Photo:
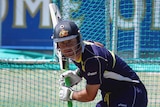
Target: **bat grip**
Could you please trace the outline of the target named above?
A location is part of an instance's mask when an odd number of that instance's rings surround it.
[[[70,78],[68,77],[66,78],[65,79],[65,83],[67,87],[70,87],[71,86],[70,82]],[[72,101],[68,101],[68,107],[72,107]]]

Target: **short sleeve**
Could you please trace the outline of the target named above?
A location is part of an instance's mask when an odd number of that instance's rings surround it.
[[[90,59],[86,62],[85,67],[86,76],[87,84],[92,84],[90,85],[97,84],[101,84],[101,64],[98,58],[92,58]]]

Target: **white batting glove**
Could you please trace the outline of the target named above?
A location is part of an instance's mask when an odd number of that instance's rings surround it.
[[[64,86],[60,86],[60,90],[59,94],[60,100],[67,101],[68,101],[72,100],[73,90],[72,90],[69,88]]]
[[[68,70],[70,71],[67,71],[61,74],[60,77],[60,85],[65,86],[65,78],[69,77],[70,83],[70,87],[71,87],[79,83],[82,79],[79,75],[79,70],[74,71]]]

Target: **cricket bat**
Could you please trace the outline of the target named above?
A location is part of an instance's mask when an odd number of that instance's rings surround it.
[[[54,3],[50,3],[49,6],[49,8],[51,16],[53,26],[53,30],[57,24],[61,19],[62,18],[60,12],[60,11],[56,4]]]
[[[55,3],[50,3],[49,6],[49,8],[51,16],[53,26],[53,30],[55,27],[61,19],[62,18],[60,12],[59,8],[58,7]],[[59,50],[58,52],[57,52],[60,65],[60,69],[62,70],[66,70],[65,71],[69,69],[69,66],[68,59],[64,57],[63,56]],[[65,81],[66,86],[69,87],[70,87],[70,82],[69,78],[66,78]],[[72,101],[68,101],[68,107],[72,107]],[[55,48],[54,50],[56,50]]]

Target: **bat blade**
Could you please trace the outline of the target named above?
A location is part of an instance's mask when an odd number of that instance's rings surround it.
[[[61,19],[62,18],[60,12],[60,11],[56,4],[52,3],[50,3],[49,6],[49,8],[51,16],[53,28],[54,29],[57,24]],[[58,55],[60,66],[61,71],[63,69],[68,70],[68,66],[66,64],[66,60],[63,61],[62,55],[60,51],[57,52]],[[66,86],[70,87],[70,82],[69,78],[66,78],[65,80]],[[72,107],[72,101],[68,101],[68,107]]]
[[[60,20],[61,20],[61,16],[60,11],[56,4],[52,3],[50,3],[49,6],[51,16],[53,27],[54,29],[55,27]]]
[[[50,3],[49,5],[49,9],[51,17],[53,29],[55,28],[55,27],[61,19],[61,16],[60,11],[56,4],[54,3]],[[57,47],[55,42],[54,45],[54,56],[57,55],[59,60],[60,66],[61,71],[63,67],[63,65],[62,62],[63,64],[62,59],[62,55],[60,51],[55,51]],[[51,38],[53,39],[53,34]]]

